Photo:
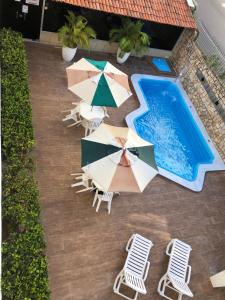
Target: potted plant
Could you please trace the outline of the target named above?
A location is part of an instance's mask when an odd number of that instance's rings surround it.
[[[68,15],[66,16],[66,20],[67,20],[66,24],[59,29],[58,32],[59,41],[61,42],[63,46],[62,51],[62,56],[64,60],[68,62],[72,60],[76,53],[77,49],[78,45],[79,46],[83,48],[89,48],[90,46],[90,39],[92,38],[96,38],[96,34],[94,30],[89,26],[88,27],[88,22],[86,18],[82,16],[76,16],[72,11],[68,11]]]
[[[144,53],[147,49],[147,48],[150,44],[150,40],[149,36],[145,33],[141,31],[144,24],[143,22],[139,21],[135,22],[128,18],[122,18],[122,25],[121,27],[117,29],[117,28],[111,30],[109,35],[111,41],[118,42],[119,45],[117,53],[117,62],[119,63],[123,63],[127,60],[130,55],[132,51],[137,54],[140,55]]]

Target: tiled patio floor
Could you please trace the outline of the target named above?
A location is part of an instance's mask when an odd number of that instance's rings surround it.
[[[121,299],[112,292],[112,288],[115,277],[122,267],[126,257],[125,244],[132,233],[137,232],[152,240],[154,244],[151,253],[151,267],[146,283],[148,294],[144,296],[140,295],[138,299],[161,299],[156,292],[158,281],[165,271],[167,264],[165,253],[166,246],[170,239],[176,237],[192,245],[193,249],[191,256],[192,274],[190,286],[197,300],[225,300],[225,289],[212,289],[208,276],[225,269],[225,172],[207,173],[203,192],[195,193],[159,176],[154,179],[143,194],[122,194],[114,199],[112,205],[112,214],[108,215],[103,203],[98,214],[91,206],[93,198],[92,193],[75,194],[75,190],[69,188],[72,181],[69,174],[80,170],[80,139],[84,133],[82,128],[68,128],[61,122],[62,116],[61,111],[71,107],[71,102],[78,100],[67,88],[65,68],[68,64],[61,60],[61,49],[32,43],[27,43],[29,63],[31,100],[33,111],[33,119],[36,141],[36,145],[34,153],[37,165],[37,178],[39,186],[42,217],[47,245],[47,252],[49,264],[49,277],[53,300],[108,300]],[[135,96],[118,109],[109,110],[110,117],[109,123],[116,125],[125,125],[124,116],[139,105]],[[151,71],[146,61],[135,59],[120,68],[129,74],[141,72],[147,73]],[[78,51],[77,59],[83,55],[98,59],[109,59],[115,64],[115,57]]]

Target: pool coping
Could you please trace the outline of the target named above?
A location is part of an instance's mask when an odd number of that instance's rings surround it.
[[[127,124],[129,128],[132,128],[136,133],[136,129],[134,125],[134,119],[144,113],[148,111],[148,107],[141,89],[139,85],[139,79],[152,79],[159,80],[159,78],[165,80],[175,83],[179,86],[181,92],[187,105],[188,110],[190,111],[202,134],[206,142],[214,155],[214,159],[212,163],[208,164],[200,164],[198,168],[198,174],[196,180],[192,181],[185,180],[179,176],[172,173],[162,168],[158,167],[159,174],[179,184],[196,192],[200,192],[203,188],[205,173],[209,171],[219,171],[225,170],[225,165],[214,145],[205,128],[200,118],[197,113],[193,104],[189,98],[182,85],[179,79],[169,77],[152,75],[138,74],[134,74],[131,76],[131,80],[138,99],[140,103],[140,107],[127,115],[125,119]]]

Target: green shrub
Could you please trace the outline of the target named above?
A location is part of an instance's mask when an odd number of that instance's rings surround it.
[[[33,166],[30,160],[16,160],[10,161],[4,171],[3,180],[3,191],[2,212],[3,218],[7,221],[9,237],[3,244],[2,249],[2,292],[4,299],[11,299],[16,300],[27,299],[35,299],[40,300],[49,299],[47,264],[46,258],[43,251],[44,247],[43,231],[40,222],[40,210],[38,200],[38,193],[37,186],[33,177]]]
[[[124,53],[128,53],[132,51],[137,54],[141,55],[144,54],[150,44],[150,37],[144,32],[142,30],[144,23],[139,20],[135,22],[130,19],[131,18],[122,17],[121,19],[121,23],[122,23],[120,28],[115,28],[111,30],[109,36],[111,41],[118,42],[119,46],[122,51],[122,55],[123,57]]]
[[[32,173],[32,169],[28,168],[28,166],[24,167],[20,161],[14,161],[4,170],[3,183],[4,188],[3,191],[2,214],[4,219],[6,219],[9,225],[9,229],[13,231],[22,231],[29,229],[30,222],[39,222],[39,218],[40,210],[38,200],[38,193],[37,186],[33,178]]]
[[[44,245],[43,244],[42,229],[40,224],[35,223],[32,229],[24,233],[12,233],[7,241],[3,243],[2,250],[2,291],[3,299],[23,300],[28,299],[42,300],[49,299],[48,283],[47,276],[47,261],[42,249]]]
[[[90,48],[90,39],[92,39],[96,38],[96,34],[94,30],[89,25],[88,27],[88,22],[86,18],[80,15],[76,16],[73,12],[69,10],[67,15],[66,16],[66,20],[67,20],[66,24],[61,27],[58,31],[58,35],[59,39],[64,47],[76,48],[78,46],[86,48]]]
[[[10,30],[2,29],[0,32],[0,54],[1,66],[2,80],[1,84],[2,92],[2,149],[4,157],[7,158],[28,153],[31,150],[34,143],[33,137],[32,120],[31,107],[29,101],[28,76],[28,71],[26,57],[23,40],[21,35]]]
[[[50,298],[48,285],[47,262],[44,252],[45,247],[42,227],[40,221],[40,209],[38,199],[38,188],[33,176],[34,170],[33,163],[28,155],[34,143],[33,134],[31,108],[29,100],[28,80],[27,63],[23,40],[21,35],[10,30],[4,29],[0,31],[0,54],[2,70],[2,146],[4,163],[3,174],[2,207],[2,213],[4,224],[7,223],[7,237],[2,246],[2,295],[5,300],[46,300]]]

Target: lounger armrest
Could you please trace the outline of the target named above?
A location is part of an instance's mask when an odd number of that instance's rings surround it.
[[[191,272],[191,267],[192,266],[188,265],[187,272],[187,276],[186,283],[188,284],[190,282]]]
[[[126,247],[126,251],[129,252],[132,241],[133,241],[134,235],[132,235],[128,241]]]
[[[149,271],[150,263],[148,260],[146,263],[145,273],[144,274],[143,280],[144,282],[147,278],[148,273]]]
[[[166,251],[166,253],[169,257],[171,253],[171,250],[174,240],[172,239],[167,246]]]

